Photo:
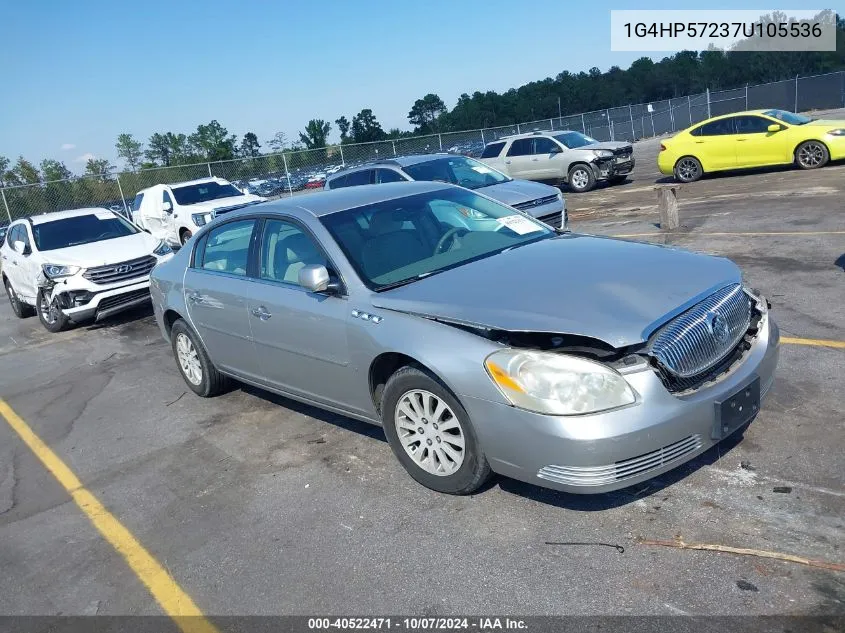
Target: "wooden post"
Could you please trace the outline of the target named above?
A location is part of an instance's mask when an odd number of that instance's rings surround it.
[[[657,191],[660,222],[660,229],[664,231],[677,229],[680,226],[679,219],[677,197],[677,190],[680,188],[678,184],[656,185],[655,190]]]

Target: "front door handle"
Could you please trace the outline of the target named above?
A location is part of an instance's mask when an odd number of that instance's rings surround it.
[[[506,159],[505,164],[509,164],[507,165],[511,164],[511,161],[509,160],[507,160]]]
[[[187,293],[186,297],[189,302],[195,304],[200,304],[204,302],[204,298],[200,293],[196,292]]]
[[[251,310],[252,315],[264,321],[268,320],[272,315],[264,306],[260,306]]]
[[[539,160],[539,158],[532,158],[531,160],[534,162],[538,162]]]

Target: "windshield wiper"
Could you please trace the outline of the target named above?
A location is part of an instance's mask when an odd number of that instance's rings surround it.
[[[447,267],[421,273],[412,277],[382,286],[376,289],[376,292],[380,292],[409,284],[424,278],[429,277],[449,269],[448,267]]]

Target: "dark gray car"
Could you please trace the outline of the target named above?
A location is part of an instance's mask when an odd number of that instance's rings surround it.
[[[568,218],[564,196],[558,188],[527,180],[515,180],[501,172],[481,162],[465,156],[441,153],[403,156],[350,168],[329,177],[324,188],[328,190],[360,185],[410,181],[433,181],[451,183],[480,192],[498,201],[525,212],[554,228],[568,228]]]
[[[413,478],[432,489],[455,494],[473,493],[494,472],[548,487],[580,493],[603,492],[638,483],[684,463],[753,420],[775,376],[779,336],[765,299],[743,285],[740,270],[727,259],[641,243],[556,231],[481,194],[448,184],[415,182],[353,187],[262,204],[233,212],[203,228],[173,259],[153,269],[151,288],[156,318],[189,388],[203,397],[221,392],[228,376],[347,416],[382,425],[393,452]]]

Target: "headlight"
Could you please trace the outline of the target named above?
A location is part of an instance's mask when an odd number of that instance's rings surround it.
[[[77,266],[70,266],[51,264],[42,264],[42,272],[49,278],[57,278],[73,276],[79,272],[81,268]]]
[[[159,257],[167,255],[173,252],[170,246],[162,239],[153,251],[153,254],[159,256]]]
[[[214,218],[211,213],[199,213],[197,214],[192,214],[191,218],[194,224],[199,227],[203,226]]]
[[[838,128],[840,129],[836,129],[828,131],[827,134],[828,134],[832,136],[845,136],[845,128]]]
[[[609,158],[613,156],[613,152],[608,150],[595,150],[595,153],[597,157],[602,158]]]
[[[598,412],[631,404],[637,401],[634,392],[627,382],[618,372],[600,363],[571,355],[511,349],[505,349],[492,354],[485,360],[485,366],[491,378],[510,402],[516,406],[536,412],[557,415],[573,415]]]

